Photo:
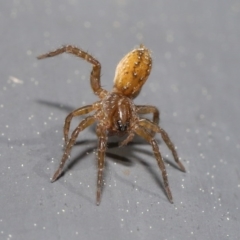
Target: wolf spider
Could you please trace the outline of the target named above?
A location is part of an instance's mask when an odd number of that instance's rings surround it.
[[[93,91],[101,100],[90,105],[84,106],[77,109],[70,113],[66,118],[64,128],[65,150],[60,163],[59,167],[53,176],[51,181],[53,182],[57,180],[61,174],[65,163],[69,156],[71,150],[80,132],[94,123],[98,122],[96,128],[96,133],[98,137],[98,153],[97,151],[98,161],[97,189],[96,202],[98,206],[100,204],[101,192],[103,178],[103,174],[108,135],[120,135],[129,134],[120,144],[120,146],[125,145],[132,140],[135,134],[140,136],[151,144],[153,151],[159,167],[162,173],[165,191],[170,202],[173,203],[171,191],[170,191],[166,169],[156,141],[154,138],[155,133],[160,133],[165,143],[172,152],[174,158],[180,169],[185,173],[185,169],[180,161],[174,146],[165,130],[158,126],[159,120],[159,111],[155,106],[143,105],[134,105],[133,100],[140,92],[150,73],[152,66],[152,59],[149,50],[143,45],[141,45],[124,56],[116,68],[113,90],[109,92],[103,89],[100,84],[101,68],[101,64],[93,56],[79,48],[71,45],[66,45],[54,51],[38,56],[38,59],[42,59],[55,56],[65,52],[70,53],[85,60],[93,65],[90,78],[91,86]],[[68,138],[70,124],[73,117],[91,113],[89,112],[96,111],[93,115],[88,116],[80,122],[76,129],[72,133],[70,139]],[[153,120],[141,119],[137,114],[149,114],[153,114]]]

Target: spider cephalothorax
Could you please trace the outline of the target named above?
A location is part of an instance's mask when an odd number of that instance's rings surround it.
[[[168,199],[172,203],[172,195],[168,184],[168,180],[165,166],[156,141],[154,138],[155,133],[160,133],[163,139],[171,151],[177,164],[182,171],[186,170],[180,161],[174,146],[167,134],[159,125],[159,111],[155,106],[143,105],[134,105],[133,100],[140,92],[150,73],[152,66],[152,59],[149,51],[145,46],[141,45],[124,56],[117,66],[114,81],[114,86],[111,92],[104,90],[101,86],[100,81],[101,65],[96,59],[86,52],[74,46],[66,45],[54,51],[39,56],[38,59],[41,59],[58,55],[65,52],[73,54],[84,59],[93,65],[93,67],[90,78],[91,85],[93,92],[101,99],[91,105],[84,106],[70,113],[66,118],[64,128],[65,150],[59,167],[52,178],[52,183],[61,175],[64,165],[77,138],[78,134],[93,123],[97,122],[96,133],[98,137],[98,166],[97,189],[97,205],[100,205],[101,192],[103,177],[103,173],[108,135],[121,135],[128,134],[124,141],[120,143],[121,146],[126,144],[133,139],[136,133],[150,143],[162,174],[164,185]],[[68,137],[70,124],[73,117],[86,114],[95,110],[95,113],[85,118],[72,133],[70,138]],[[153,120],[141,119],[138,114],[148,114],[153,113]]]

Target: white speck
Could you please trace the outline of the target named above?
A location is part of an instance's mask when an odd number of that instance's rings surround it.
[[[227,140],[225,141],[227,141],[231,140],[230,139],[229,135],[228,137],[227,135],[225,139]]]
[[[27,53],[28,56],[32,55],[32,51],[30,50],[28,50]]]
[[[44,37],[46,38],[50,36],[50,33],[46,31],[45,33],[44,31]]]
[[[37,225],[35,222],[34,224],[35,228]]]
[[[170,52],[166,52],[164,56],[165,56],[165,58],[169,60],[170,58],[171,60],[171,53]]]
[[[179,90],[177,85],[173,84],[172,83],[171,88],[173,91],[174,92],[178,92]]]
[[[86,28],[90,28],[91,27],[91,23],[87,21],[84,22],[84,27]]]
[[[212,122],[212,127],[216,127],[216,123],[214,122]]]
[[[9,76],[9,80],[13,82],[14,83],[19,84],[23,84],[23,81],[15,77],[11,76]]]

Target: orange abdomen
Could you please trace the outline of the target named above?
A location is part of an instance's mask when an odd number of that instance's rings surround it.
[[[142,45],[140,45],[140,47],[135,49],[123,57],[122,59],[117,66],[115,74],[114,83],[114,90],[121,93],[126,96],[132,98],[136,97],[140,91],[143,85],[146,81],[150,73],[152,65],[152,59],[150,53],[150,51]]]

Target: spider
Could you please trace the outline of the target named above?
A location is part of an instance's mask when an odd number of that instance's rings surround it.
[[[132,100],[139,94],[151,71],[152,65],[152,60],[150,52],[143,44],[134,49],[124,56],[118,64],[116,69],[113,88],[110,92],[102,88],[100,82],[101,70],[101,66],[100,62],[87,52],[77,47],[70,45],[65,45],[55,50],[37,57],[39,59],[56,56],[62,53],[69,53],[81,58],[93,65],[90,77],[90,81],[93,92],[101,99],[90,105],[81,107],[75,110],[68,115],[65,120],[64,129],[65,149],[59,166],[52,178],[51,182],[56,181],[60,176],[63,170],[64,165],[68,158],[71,150],[80,132],[97,121],[96,131],[98,142],[97,158],[98,162],[97,184],[96,205],[100,204],[103,175],[108,136],[112,135],[127,136],[119,145],[121,146],[125,145],[132,140],[135,134],[146,140],[151,146],[159,167],[162,173],[164,188],[169,201],[173,203],[172,195],[169,187],[167,174],[163,159],[158,147],[156,140],[154,139],[155,133],[160,133],[165,143],[171,151],[176,162],[181,170],[185,173],[185,169],[180,160],[173,144],[165,130],[158,125],[159,121],[159,111],[155,106],[145,105],[135,105]],[[93,115],[88,116],[83,120],[79,124],[72,133],[69,139],[69,132],[70,124],[73,117],[91,113],[89,112],[95,111]],[[140,118],[138,114],[153,114],[152,121]]]

